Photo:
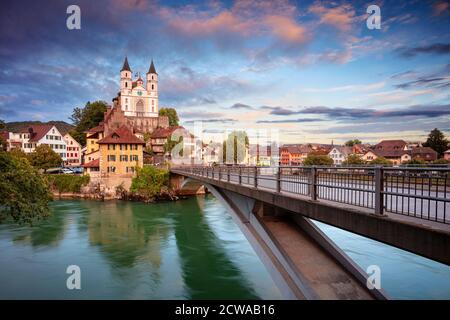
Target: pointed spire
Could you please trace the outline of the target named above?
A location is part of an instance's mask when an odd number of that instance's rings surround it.
[[[122,71],[131,71],[130,67],[129,66],[128,59],[127,61],[127,56],[126,56],[124,61],[123,66],[121,70]]]
[[[153,62],[153,58],[151,61],[151,65],[150,65],[148,73],[152,73],[156,74],[157,73]]]

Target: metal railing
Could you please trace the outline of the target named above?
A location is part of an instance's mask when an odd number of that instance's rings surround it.
[[[377,214],[391,213],[404,215],[422,219],[436,221],[441,223],[450,224],[448,213],[450,209],[450,168],[413,167],[409,168],[381,167],[363,167],[291,166],[269,167],[241,166],[188,166],[184,167],[175,167],[171,170],[207,178],[280,193],[309,197],[313,200],[323,200],[372,209]]]

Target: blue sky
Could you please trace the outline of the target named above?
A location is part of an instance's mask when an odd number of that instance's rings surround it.
[[[226,1],[147,1],[143,0],[85,1],[12,1],[0,3],[0,118],[7,121],[26,120],[68,120],[73,108],[98,99],[110,102],[118,90],[120,69],[126,54],[133,72],[145,73],[153,57],[159,76],[160,106],[176,107],[184,125],[189,127],[197,120],[205,120],[204,126],[213,129],[279,129],[281,142],[341,142],[356,137],[366,142],[375,142],[381,139],[402,138],[409,140],[423,140],[430,130],[437,127],[449,134],[450,130],[450,2],[441,0],[405,1],[258,1],[248,0]],[[66,25],[66,7],[75,3],[81,7],[81,30],[67,30]],[[371,3],[381,7],[381,30],[368,30],[366,9]]]

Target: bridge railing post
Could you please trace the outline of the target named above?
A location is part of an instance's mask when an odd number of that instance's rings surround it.
[[[310,196],[312,200],[317,200],[317,168],[314,166],[313,165],[310,169],[310,184],[309,186]]]
[[[258,184],[257,178],[258,170],[256,169],[258,169],[255,165],[254,170],[255,170],[254,173],[254,187],[257,188]]]
[[[222,174],[221,175],[222,171],[222,167],[220,165],[218,175],[218,179],[220,182],[221,178]]]
[[[384,207],[384,196],[383,192],[384,180],[384,175],[383,168],[381,167],[375,167],[374,180],[375,178],[375,214],[383,215]]]
[[[276,182],[276,192],[281,192],[281,167],[279,166],[277,167]]]
[[[227,182],[230,182],[230,172],[231,168],[229,167],[227,167]]]
[[[238,177],[238,182],[240,186],[242,183],[242,168],[243,167],[239,166]]]

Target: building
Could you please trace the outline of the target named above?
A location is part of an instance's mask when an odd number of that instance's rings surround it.
[[[99,158],[100,156],[98,141],[104,137],[104,128],[103,124],[99,124],[101,125],[92,128],[86,132],[86,143],[85,150],[83,154],[83,163],[86,164],[90,162]]]
[[[66,143],[67,148],[66,149],[66,156],[67,160],[65,161],[65,165],[68,166],[76,167],[81,165],[81,145],[68,133],[67,132],[64,136],[64,140]]]
[[[48,145],[55,153],[59,154],[64,162],[67,160],[66,155],[66,149],[67,145],[62,135],[56,127],[56,126],[49,124],[38,124],[25,127],[19,132],[13,132],[9,133],[9,148],[19,148],[26,153],[32,153],[38,145]]]
[[[376,144],[374,148],[373,149],[377,151],[381,150],[383,151],[404,150],[408,150],[408,144],[403,140],[382,140],[380,143]]]
[[[272,155],[270,146],[265,146],[257,144],[250,144],[249,147],[249,165],[258,166],[270,166],[272,163],[271,155]]]
[[[412,159],[410,150],[394,149],[396,150],[393,149],[389,150],[371,150],[365,153],[362,157],[362,159],[368,162],[370,162],[380,157],[382,157],[392,162],[392,164],[397,165],[401,164],[408,161]]]
[[[412,149],[411,150],[411,155],[412,159],[418,159],[422,160],[426,162],[432,162],[436,160],[438,156],[436,151],[429,147],[416,147]]]
[[[353,147],[345,146],[336,146],[331,149],[331,150],[328,154],[328,155],[333,161],[335,165],[339,165],[343,163],[347,158],[350,154],[353,154]]]
[[[84,165],[88,172],[92,171],[94,172],[99,171],[102,176],[114,175],[129,176],[134,175],[137,167],[143,167],[143,146],[146,145],[144,141],[138,138],[126,126],[122,126],[98,141],[100,157]]]
[[[222,159],[220,159],[220,157],[222,153],[222,147],[223,147],[221,143],[216,143],[211,142],[207,145],[204,145],[202,149],[202,159],[204,164],[209,165],[219,164],[222,163]]]
[[[308,145],[285,145],[280,148],[280,161],[281,165],[300,165],[304,162],[302,161],[314,150]]]
[[[125,59],[120,74],[120,90],[117,97],[113,98],[113,108],[118,108],[122,110],[123,114],[116,113],[115,116],[121,118],[115,120],[115,122],[126,123],[128,127],[133,127],[133,131],[136,134],[152,133],[156,128],[165,128],[169,127],[168,116],[159,116],[158,85],[158,75],[152,59],[146,77],[145,85],[140,75],[133,81],[133,73],[129,65],[127,57]],[[105,123],[108,122],[105,118]]]

